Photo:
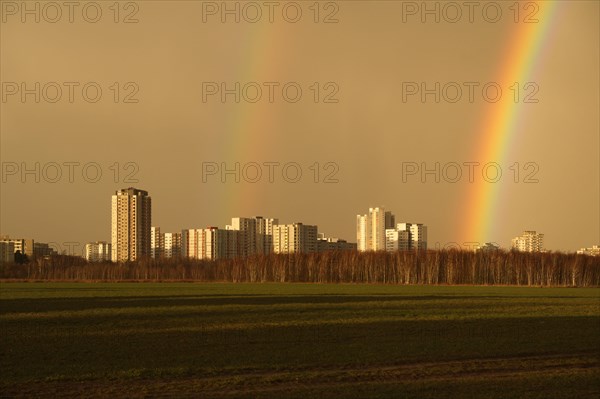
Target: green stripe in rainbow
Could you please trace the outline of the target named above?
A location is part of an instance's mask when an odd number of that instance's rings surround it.
[[[496,162],[502,167],[503,176],[499,183],[489,183],[477,178],[470,186],[464,214],[468,215],[463,236],[464,240],[477,242],[494,241],[492,236],[502,218],[499,207],[499,202],[501,195],[501,183],[509,180],[507,160],[514,143],[514,139],[521,130],[520,121],[526,108],[532,104],[522,104],[524,82],[533,80],[534,70],[540,64],[545,46],[549,41],[550,29],[553,20],[558,12],[560,1],[535,1],[540,8],[535,17],[540,22],[534,23],[514,23],[515,30],[504,53],[502,65],[495,80],[503,89],[502,98],[492,106],[490,112],[485,115],[477,132],[480,138],[475,147],[474,159],[483,165],[487,162]],[[513,92],[507,89],[515,82],[519,82],[521,97],[519,103],[514,102]]]

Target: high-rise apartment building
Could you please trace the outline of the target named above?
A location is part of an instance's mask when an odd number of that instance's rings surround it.
[[[237,253],[242,257],[257,254],[257,232],[256,219],[252,218],[238,217],[234,217],[232,220],[231,225],[227,225],[225,230],[238,231],[238,236],[239,240]]]
[[[395,218],[393,214],[384,210],[383,208],[369,208],[369,214],[368,227],[370,230],[370,234],[366,235],[370,241],[370,249],[376,251],[385,250],[385,230],[389,228],[393,228]]]
[[[427,249],[427,226],[420,223],[398,223],[396,227],[397,231],[407,231],[409,234],[409,249],[416,250],[423,250]]]
[[[402,250],[410,250],[410,235],[408,231],[395,229],[386,229],[386,251],[390,252]]]
[[[104,241],[98,241],[85,244],[85,259],[89,262],[102,262],[111,260],[112,253],[111,248],[111,244]]]
[[[234,230],[239,231],[239,256],[247,256],[255,254],[267,254],[273,252],[273,241],[272,237],[273,231],[273,226],[278,224],[278,219],[270,218],[263,218],[261,215],[254,218],[246,218],[240,217],[232,218],[232,224],[225,227],[228,230]]]
[[[175,232],[173,233],[164,233],[161,238],[162,238],[162,243],[163,245],[162,250],[162,254],[165,258],[169,258],[178,257],[181,255],[181,240],[182,236],[181,232]]]
[[[368,221],[368,215],[356,215],[356,227],[357,249],[360,251],[367,251],[368,247],[368,239],[367,241],[368,233],[367,229]]]
[[[112,224],[111,228],[112,260],[116,262],[121,262],[132,261],[141,258],[151,256],[151,197],[147,196],[149,192],[133,188],[128,188],[117,191],[112,197]]]
[[[151,256],[156,259],[177,257],[181,256],[181,239],[182,235],[181,232],[167,233],[162,233],[160,227],[151,227]]]
[[[182,257],[192,258],[199,259],[201,254],[199,246],[199,236],[202,229],[184,229],[181,233],[181,253]]]
[[[163,256],[164,244],[164,236],[161,232],[160,227],[151,227],[151,258],[160,258]]]
[[[521,235],[512,239],[512,248],[522,252],[540,252],[544,251],[543,242],[544,234],[538,233],[535,231],[526,231]]]
[[[317,252],[317,226],[311,225],[305,225],[301,223],[292,223],[294,224],[280,225],[273,225],[273,253],[300,253]]]
[[[386,248],[386,229],[393,229],[395,224],[395,217],[391,212],[387,211],[382,208],[377,207],[375,208],[369,208],[369,213],[364,215],[357,215],[357,246],[358,250],[363,251],[374,250],[372,251],[385,250]]]
[[[258,236],[257,241],[257,253],[268,254],[273,253],[273,227],[279,223],[279,220],[276,218],[263,218],[262,216],[258,216],[255,218],[256,222],[256,231]]]

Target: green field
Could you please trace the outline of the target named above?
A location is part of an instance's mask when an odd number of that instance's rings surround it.
[[[484,287],[274,284],[114,283],[2,283],[0,291],[0,397],[138,397],[369,398],[600,398],[600,289]]]

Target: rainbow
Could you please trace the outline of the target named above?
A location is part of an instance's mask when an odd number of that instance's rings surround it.
[[[492,237],[497,231],[501,217],[499,203],[502,196],[501,183],[510,180],[508,159],[516,137],[521,130],[524,113],[529,104],[522,103],[524,93],[523,86],[527,81],[534,81],[535,71],[543,57],[545,47],[549,42],[550,30],[553,20],[558,13],[560,1],[535,1],[539,8],[534,18],[539,21],[535,23],[514,23],[515,28],[507,43],[506,49],[503,53],[503,61],[494,81],[502,87],[503,93],[502,97],[497,103],[491,104],[490,111],[486,113],[477,129],[478,139],[476,140],[472,160],[480,162],[479,171],[482,165],[488,162],[496,162],[501,166],[503,174],[501,180],[496,183],[487,182],[479,177],[469,184],[463,215],[468,215],[462,235],[466,242],[480,242],[493,241]],[[520,83],[519,103],[514,101],[514,92],[507,89],[516,82]],[[494,176],[490,169],[490,177]]]
[[[230,157],[219,159],[232,169],[237,161],[243,166],[246,162],[255,162],[261,165],[267,161],[279,161],[270,150],[266,150],[255,144],[256,140],[274,129],[279,123],[280,118],[276,112],[269,112],[264,108],[272,108],[272,104],[264,103],[267,90],[263,87],[263,100],[253,104],[242,101],[238,104],[231,103],[224,107],[227,111],[223,113],[222,118],[225,122],[220,141],[220,154],[228,154]],[[281,51],[282,42],[278,35],[270,34],[270,26],[263,23],[258,25],[241,26],[248,39],[236,41],[235,53],[240,55],[240,59],[245,61],[228,66],[223,80],[232,86],[237,81],[242,85],[251,82],[259,83],[273,81],[279,66],[277,57],[272,57]],[[265,188],[267,176],[263,174],[262,180],[258,183],[247,183],[242,180],[237,184],[230,181],[225,185],[224,197],[216,204],[228,215],[244,214],[253,209],[258,215],[262,213],[257,208],[261,202],[261,193]],[[254,151],[248,152],[248,148]],[[241,156],[248,153],[246,157]]]
[[[479,178],[468,185],[462,211],[457,213],[457,218],[461,217],[459,235],[463,242],[480,242],[493,241],[501,218],[499,205],[502,194],[502,183],[512,178],[507,161],[524,116],[524,110],[532,104],[514,103],[513,94],[508,88],[518,81],[521,101],[524,95],[523,84],[534,79],[536,69],[544,55],[544,49],[550,41],[552,23],[564,1],[537,1],[527,3],[536,3],[539,9],[535,16],[537,23],[509,22],[511,31],[505,50],[501,52],[503,61],[492,80],[502,87],[503,95],[501,100],[489,106],[475,130],[477,135],[469,161],[477,161],[482,165],[489,162],[495,162],[501,165],[503,173],[501,181],[497,183],[488,183]],[[281,121],[277,113],[264,111],[265,104],[260,102],[256,104],[229,104],[219,116],[226,123],[217,142],[220,147],[217,153],[234,155],[222,160],[232,167],[235,162],[249,162],[278,161],[268,150],[252,144],[256,138],[280,125]],[[250,26],[247,41],[237,41],[232,51],[242,55],[245,62],[226,66],[224,76],[236,78],[239,82],[258,81],[272,81],[278,69],[278,57],[271,56],[285,50],[279,35],[273,35],[268,27]],[[244,213],[258,205],[260,192],[265,189],[264,183],[252,184],[243,183],[226,183],[224,195],[215,205],[221,208],[227,214]],[[251,148],[255,149],[247,159],[234,157],[245,153],[244,149]],[[521,10],[520,20],[526,16],[528,10]]]

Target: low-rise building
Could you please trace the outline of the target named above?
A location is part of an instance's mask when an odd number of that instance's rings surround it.
[[[337,251],[352,250],[357,250],[357,244],[348,242],[342,239],[330,237],[325,237],[323,233],[318,233],[317,244],[317,252]]]
[[[576,252],[578,253],[576,254],[581,254],[593,256],[600,256],[600,246],[598,245],[594,245],[591,247],[586,248],[582,248]]]
[[[43,243],[35,242],[33,244],[33,254],[34,258],[50,256],[51,255],[56,255],[56,251],[47,243]]]
[[[14,247],[14,243],[10,241],[6,240],[2,240],[4,241],[0,241],[0,264],[11,263],[15,262],[14,261],[14,256],[15,252]]]
[[[14,253],[19,253],[25,255],[31,260],[35,255],[35,247],[33,239],[25,239],[21,238],[15,239],[8,236],[4,236],[2,242],[8,242],[13,244]]]
[[[482,245],[476,247],[475,250],[477,252],[485,252],[496,251],[500,250],[500,248],[497,244],[489,242]]]
[[[111,261],[111,257],[112,253],[111,248],[111,243],[103,241],[97,241],[85,244],[85,259],[89,262],[106,262]]]

